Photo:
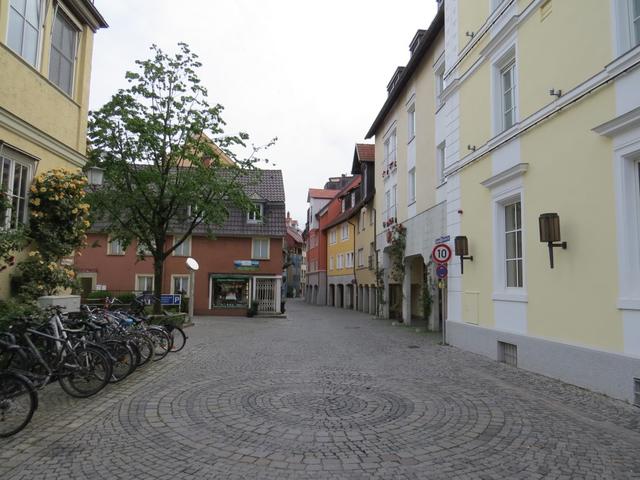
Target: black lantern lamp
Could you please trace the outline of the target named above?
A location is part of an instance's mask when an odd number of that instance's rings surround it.
[[[461,274],[463,274],[463,266],[464,260],[468,260],[473,261],[473,256],[468,256],[468,240],[466,236],[458,236],[454,238],[455,251],[455,255],[460,257]]]
[[[555,247],[560,247],[563,249],[567,249],[567,241],[562,242],[561,239],[559,217],[557,213],[544,213],[539,216],[540,241],[548,244],[550,260],[550,266],[553,270],[554,266],[553,249]]]

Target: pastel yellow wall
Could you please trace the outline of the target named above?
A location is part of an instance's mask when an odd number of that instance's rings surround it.
[[[55,151],[43,146],[36,138],[30,128],[17,130],[8,128],[0,119],[0,139],[8,144],[39,158],[36,174],[56,168],[65,168],[73,170],[83,167],[86,150],[86,135],[93,40],[93,31],[86,25],[80,33],[75,72],[73,93],[70,97],[48,80],[49,62],[53,16],[52,0],[47,1],[44,29],[41,35],[41,53],[37,68],[32,67],[6,45],[9,5],[9,0],[0,0],[0,108],[29,124],[31,128],[58,144],[60,148]],[[0,273],[0,298],[6,298],[9,294],[9,278],[13,270],[10,268]],[[17,256],[19,260],[26,254],[22,253]]]
[[[327,260],[328,264],[327,268],[329,277],[341,275],[353,275],[354,270],[353,267],[344,267],[346,263],[346,257],[343,262],[343,269],[337,269],[337,257],[339,254],[354,253],[354,226],[347,222],[343,222],[332,228],[336,230],[336,244],[327,244]],[[349,237],[343,241],[342,237],[342,225],[348,225]],[[329,258],[333,257],[333,269],[330,269]],[[352,219],[352,224],[356,219]],[[354,256],[354,263],[356,261]]]
[[[521,119],[532,114],[552,102],[556,98],[548,94],[551,88],[567,91],[574,88],[597,73],[612,60],[613,54],[611,28],[611,6],[609,1],[595,0],[552,0],[550,14],[543,20],[539,11],[534,12],[518,29],[518,44],[517,48],[519,85],[519,115]],[[576,12],[580,12],[578,21],[576,21]]]
[[[527,333],[533,336],[612,351],[623,351],[622,317],[617,308],[618,276],[616,259],[599,255],[605,245],[616,246],[615,201],[610,141],[594,133],[591,129],[615,116],[615,93],[612,86],[605,86],[520,136],[520,162],[530,164],[523,178],[523,242],[525,255],[524,278],[528,301],[526,305]],[[518,91],[518,116],[520,121],[554,101],[547,91],[551,88],[572,89],[600,71],[612,59],[610,4],[596,0],[553,0],[551,14],[541,21],[540,11],[534,12],[518,30],[517,47]],[[462,282],[464,321],[473,321],[474,309],[480,326],[494,328],[493,287],[493,205],[490,191],[479,183],[492,176],[492,157],[489,153],[461,171],[461,233],[469,238],[469,247],[475,261],[466,263]],[[493,136],[491,128],[491,66],[487,61],[460,86],[461,156],[468,155],[466,144],[482,145]],[[539,242],[538,215],[546,212],[557,212],[561,220],[562,238],[568,242],[568,250],[555,249],[555,268],[550,270],[547,246]],[[478,8],[469,7],[469,2],[462,1],[461,18],[477,14]],[[580,22],[571,21],[576,11],[582,11]]]
[[[358,284],[372,285],[376,283],[375,268],[375,257],[372,271],[368,267],[368,257],[370,253],[370,246],[375,240],[374,233],[375,227],[369,223],[369,213],[373,207],[373,201],[367,205],[365,214],[364,229],[362,221],[358,222],[356,218],[362,218],[361,210],[353,220],[360,228],[356,230],[356,246],[355,251],[356,273]],[[358,267],[357,260],[357,252],[361,247],[364,251],[364,267]]]
[[[84,155],[86,148],[86,132],[93,39],[93,31],[85,26],[81,33],[77,57],[73,96],[69,97],[48,80],[49,62],[49,53],[51,46],[51,27],[53,20],[53,9],[49,0],[42,41],[40,62],[37,69],[26,62],[5,45],[9,4],[9,0],[0,0],[0,106],[42,131]]]
[[[463,49],[471,39],[465,35],[467,31],[476,33],[484,24],[490,13],[490,4],[491,0],[458,0],[458,8],[459,12],[458,19],[458,28],[459,52]]]

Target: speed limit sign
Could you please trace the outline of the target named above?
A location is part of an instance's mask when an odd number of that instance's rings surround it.
[[[447,263],[450,259],[452,255],[451,249],[448,245],[444,243],[439,244],[435,245],[432,251],[432,257],[435,262],[440,263]]]

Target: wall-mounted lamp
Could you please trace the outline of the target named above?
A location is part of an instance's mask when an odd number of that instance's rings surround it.
[[[548,243],[550,262],[550,266],[553,270],[554,266],[553,247],[560,247],[563,249],[567,249],[567,241],[562,242],[561,239],[559,217],[557,213],[544,213],[539,216],[540,241]]]
[[[473,39],[475,35],[475,33],[471,31],[466,31],[465,35],[471,39]]]
[[[551,96],[555,96],[558,98],[560,98],[562,95],[562,90],[558,90],[556,91],[555,89],[551,89],[550,88],[549,93]]]
[[[463,274],[463,268],[464,260],[468,260],[473,261],[473,256],[468,256],[468,240],[466,236],[456,236],[454,240],[455,250],[455,255],[460,257],[461,274]]]
[[[478,149],[477,148],[475,145],[470,145],[470,143],[467,147],[468,150],[474,152]]]

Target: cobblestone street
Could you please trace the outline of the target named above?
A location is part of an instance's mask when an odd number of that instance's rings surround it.
[[[87,400],[70,399],[54,384],[42,392],[40,406],[29,426],[13,438],[0,441],[0,479],[119,478],[123,479],[252,478],[368,478],[391,479],[438,478],[554,478],[604,479],[640,478],[640,409],[562,383],[499,364],[455,348],[438,346],[439,337],[422,333],[362,314],[315,306],[289,301],[288,319],[200,318],[190,330],[186,349]]]

